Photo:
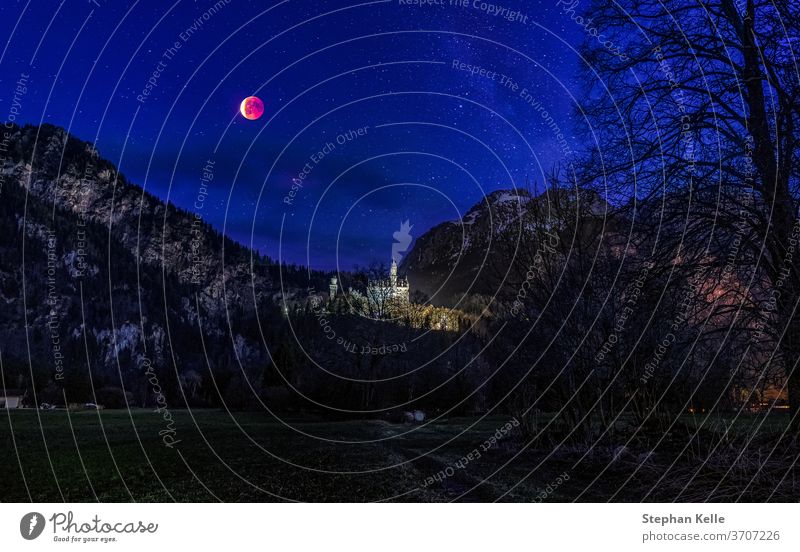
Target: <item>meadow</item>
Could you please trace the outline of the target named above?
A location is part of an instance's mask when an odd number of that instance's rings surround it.
[[[666,499],[659,491],[644,495],[672,460],[655,463],[632,456],[611,461],[614,452],[599,447],[588,454],[572,445],[529,447],[516,430],[508,431],[511,418],[505,416],[450,418],[419,425],[373,420],[326,421],[307,415],[278,419],[266,413],[230,413],[217,410],[175,410],[169,432],[162,415],[151,410],[41,411],[25,409],[0,413],[0,457],[4,501],[26,502],[147,501],[353,501],[575,501]],[[712,464],[706,462],[692,489],[702,497],[715,499],[708,489],[721,488],[714,478],[729,472],[723,464],[717,472],[707,473]],[[673,473],[693,472],[692,465],[672,466]],[[760,487],[755,485],[749,491],[757,494]]]

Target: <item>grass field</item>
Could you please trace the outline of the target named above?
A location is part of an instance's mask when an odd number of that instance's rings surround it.
[[[425,479],[466,455],[509,420],[498,418],[486,419],[470,430],[468,438],[457,436],[476,420],[462,419],[421,427],[375,421],[318,422],[308,418],[279,421],[267,414],[244,413],[230,414],[212,410],[174,411],[175,446],[166,447],[160,434],[167,427],[162,416],[151,411],[48,411],[18,410],[1,413],[0,429],[3,499],[17,501],[204,501],[337,500],[366,501],[394,499],[420,501],[451,500],[470,488],[462,474],[435,488],[424,484]],[[484,454],[486,467],[494,465],[505,456],[500,448]],[[489,499],[492,492],[480,489],[465,499]],[[435,452],[430,451],[451,438],[456,439]]]
[[[154,411],[48,411],[18,410],[0,412],[0,458],[4,501],[266,501],[289,500],[314,501],[450,501],[532,500],[567,501],[574,499],[604,501],[625,483],[633,490],[616,500],[639,500],[638,489],[653,482],[653,469],[641,470],[629,482],[630,468],[604,461],[574,463],[583,454],[551,454],[552,450],[529,450],[508,438],[482,452],[481,445],[510,420],[506,417],[454,418],[420,426],[392,424],[380,420],[325,422],[306,417],[278,420],[266,413],[228,413],[212,410],[174,411],[174,447],[164,446],[165,419]],[[481,456],[458,463],[477,448]],[[442,472],[448,474],[432,484],[430,478]],[[562,481],[559,476],[567,472],[568,480]]]

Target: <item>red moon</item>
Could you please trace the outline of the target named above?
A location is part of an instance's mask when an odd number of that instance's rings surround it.
[[[251,96],[246,98],[241,102],[240,109],[241,114],[248,120],[255,120],[261,117],[264,112],[264,105],[261,99],[255,96]]]

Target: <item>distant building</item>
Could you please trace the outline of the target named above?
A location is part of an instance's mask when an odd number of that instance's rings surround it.
[[[26,395],[26,392],[18,389],[6,389],[4,390],[0,390],[0,409],[13,409],[20,408],[22,402]]]
[[[396,262],[392,261],[388,278],[377,279],[368,281],[366,291],[364,295],[351,288],[345,293],[349,304],[357,309],[368,310],[379,315],[385,315],[390,305],[405,305],[409,303],[409,293],[410,287],[407,279],[398,277],[398,268]],[[331,277],[329,285],[329,296],[331,301],[339,295],[339,287],[337,277]]]
[[[398,277],[398,268],[396,263],[393,259],[390,268],[389,278],[369,281],[367,291],[367,298],[372,304],[382,306],[388,303],[393,302],[404,304],[409,302],[409,284],[407,280]]]
[[[337,276],[336,278],[335,276],[331,278],[329,286],[329,295],[331,299],[335,298],[337,295],[338,287],[338,283]]]

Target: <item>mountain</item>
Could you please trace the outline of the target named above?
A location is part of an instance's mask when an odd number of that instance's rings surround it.
[[[470,292],[480,293],[487,291],[481,277],[490,272],[490,263],[496,262],[497,247],[493,242],[499,237],[519,226],[522,216],[527,210],[532,197],[526,190],[502,190],[491,193],[469,210],[460,221],[450,221],[437,225],[417,239],[412,250],[402,261],[400,270],[410,281],[413,289],[424,292],[434,304],[448,304],[454,296]]]
[[[461,220],[445,222],[436,226],[418,238],[400,265],[400,272],[408,278],[413,291],[420,291],[429,297],[432,303],[440,305],[453,305],[469,294],[494,295],[516,257],[519,248],[530,244],[543,227],[553,226],[562,229],[569,226],[578,212],[602,218],[608,214],[609,205],[593,192],[583,189],[578,195],[574,190],[560,189],[535,196],[526,189],[500,190],[490,193],[468,210]]]
[[[262,340],[275,339],[275,321],[281,321],[279,269],[290,294],[310,284],[303,271],[282,267],[225,237],[195,215],[164,202],[127,180],[110,162],[101,158],[92,144],[78,140],[56,126],[6,127],[0,178],[0,349],[5,387],[14,387],[28,380],[35,388],[62,387],[70,399],[85,400],[90,390],[109,386],[128,390],[138,404],[146,401],[156,387],[173,390],[171,398],[179,401],[179,387],[167,384],[182,380],[203,381],[194,400],[201,402],[240,374],[259,376],[270,362]],[[314,273],[317,287],[324,285],[324,276]]]

